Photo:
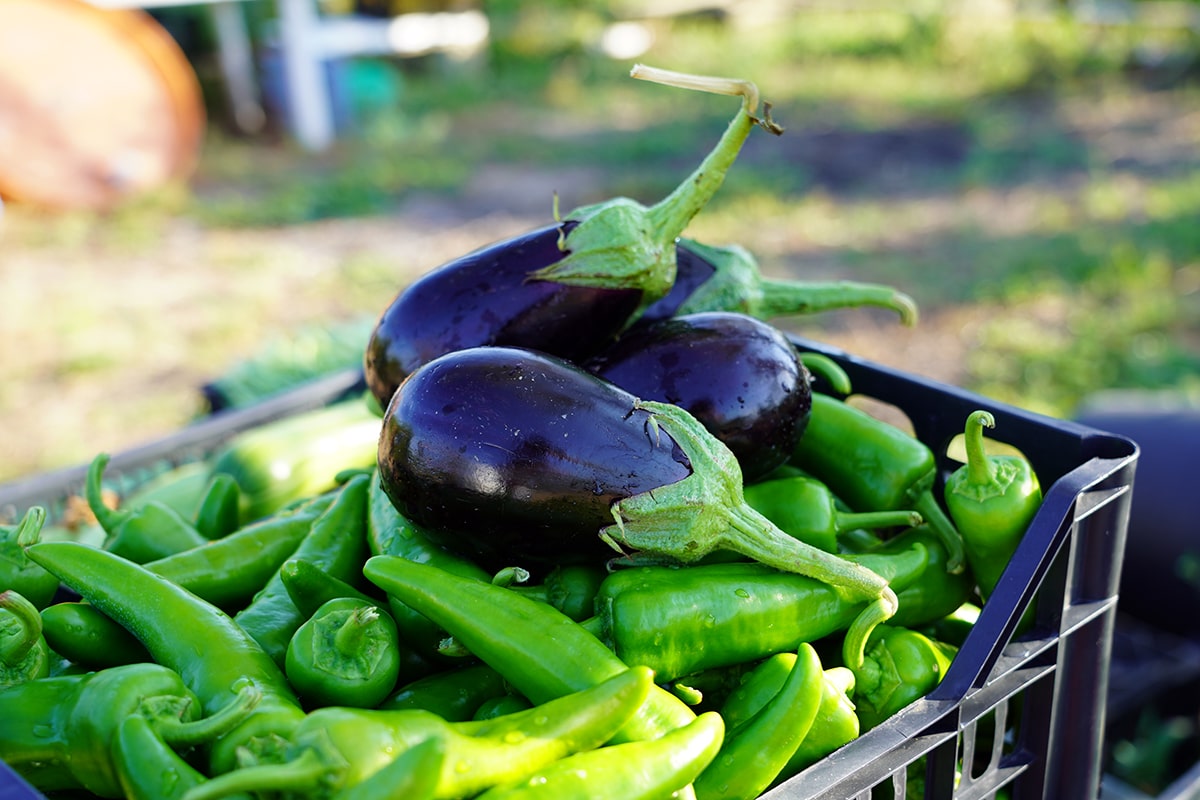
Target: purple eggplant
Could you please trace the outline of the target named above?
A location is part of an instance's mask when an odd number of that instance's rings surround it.
[[[475,346],[509,344],[550,352],[575,361],[595,354],[617,335],[627,324],[642,301],[642,290],[571,285],[528,278],[530,273],[561,260],[560,239],[572,226],[555,224],[497,243],[459,258],[418,279],[399,294],[383,314],[369,340],[364,357],[365,377],[372,393],[384,408],[401,381],[418,367],[446,353]]]
[[[584,368],[638,397],[678,405],[691,413],[737,457],[745,483],[756,481],[787,461],[806,427],[811,406],[810,377],[796,349],[781,332],[766,322],[734,312],[704,312],[665,319],[653,324],[632,329],[598,355],[583,363]]]
[[[401,380],[419,366],[440,355],[471,346],[513,346],[533,348],[570,358],[597,352],[636,320],[644,309],[669,293],[676,276],[676,239],[719,188],[751,130],[757,125],[776,133],[782,132],[766,114],[758,118],[758,90],[752,83],[687,75],[638,66],[632,76],[674,86],[741,96],[742,105],[717,144],[692,174],[664,199],[649,208],[625,197],[575,209],[555,224],[496,243],[441,266],[399,292],[376,326],[363,359],[367,385],[384,408]]]
[[[638,325],[648,325],[674,316],[711,311],[729,311],[742,313],[763,320],[855,307],[874,306],[895,311],[904,325],[914,325],[918,317],[917,305],[910,296],[890,286],[869,282],[776,280],[764,277],[757,262],[747,249],[739,245],[716,247],[681,237],[677,242],[675,281],[669,293],[650,305],[638,316]]]
[[[738,460],[689,413],[675,405],[643,400],[563,359],[526,349],[486,346],[450,352],[417,369],[397,388],[385,413],[378,450],[380,485],[397,510],[443,546],[492,568],[517,565],[533,571],[553,565],[615,556],[614,550],[630,558],[689,564],[717,550],[735,552],[778,568],[823,580],[867,601],[858,632],[890,617],[896,607],[895,594],[883,578],[857,564],[794,539],[746,504]]]

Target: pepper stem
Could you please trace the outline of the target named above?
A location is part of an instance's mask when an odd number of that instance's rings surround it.
[[[890,586],[883,596],[871,602],[848,627],[843,638],[843,650],[842,655],[845,665],[853,670],[861,668],[865,660],[865,653],[869,637],[876,627],[890,619],[899,608],[898,598]]]
[[[799,352],[799,359],[806,369],[815,377],[823,379],[830,387],[834,391],[844,395],[849,395],[852,391],[852,386],[850,378],[843,368],[832,359],[822,354],[809,351]]]
[[[380,617],[379,609],[372,604],[354,609],[337,628],[332,638],[335,650],[343,656],[353,656],[359,653],[372,625],[376,623]]]
[[[41,506],[33,506],[28,509],[18,524],[13,540],[21,547],[35,544],[39,538],[47,517],[46,509]]]
[[[179,800],[216,800],[242,794],[286,792],[291,791],[307,794],[329,776],[333,769],[315,750],[305,749],[298,757],[285,763],[261,764],[233,769],[215,776],[184,793]]]
[[[185,722],[175,717],[157,718],[153,720],[155,730],[164,742],[175,747],[194,747],[209,743],[223,735],[247,718],[263,698],[260,688],[248,684],[240,689],[233,699],[218,711],[200,719]]]
[[[983,427],[994,428],[995,424],[994,416],[986,410],[978,410],[970,413],[965,426],[964,439],[967,461],[967,483],[979,486],[987,485],[995,482],[995,468],[992,460],[988,458],[984,446]]]
[[[947,551],[946,571],[952,574],[957,574],[963,571],[965,563],[965,552],[962,537],[954,524],[942,509],[930,489],[918,490],[910,493],[909,497],[914,509],[920,514],[924,521],[937,536]]]
[[[915,527],[923,523],[923,518],[919,513],[909,510],[899,510],[895,511],[865,512],[835,512],[835,527],[838,533],[861,528],[869,530],[875,530],[893,527]]]
[[[130,516],[130,512],[119,512],[109,507],[104,501],[102,490],[102,477],[111,457],[106,453],[101,453],[96,455],[90,464],[87,473],[85,483],[85,495],[90,510],[106,533],[112,535]]]
[[[27,656],[42,636],[42,622],[39,610],[26,598],[15,590],[7,589],[0,593],[0,609],[11,614],[19,629],[10,635],[8,631],[0,629],[5,635],[0,640],[0,664],[15,665]]]

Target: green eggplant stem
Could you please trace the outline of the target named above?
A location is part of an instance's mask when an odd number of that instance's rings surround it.
[[[759,93],[757,86],[751,81],[694,75],[637,64],[631,70],[631,77],[674,87],[741,97],[743,101],[741,112],[730,124],[720,142],[685,181],[681,183],[665,198],[649,209],[649,216],[655,230],[670,232],[672,240],[681,233],[699,210],[718,190],[752,128],[757,125],[779,136],[784,130],[771,120],[769,103],[764,106],[764,117],[758,119]]]
[[[777,134],[783,130],[770,119],[768,103],[762,117],[755,116],[759,102],[758,88],[748,81],[690,75],[636,64],[630,74],[635,78],[677,87],[742,97],[743,104],[716,145],[693,172],[668,195],[650,208],[625,196],[574,209],[565,219],[576,224],[568,230],[565,226],[558,245],[564,256],[552,264],[529,273],[530,280],[546,280],[563,284],[616,289],[639,289],[643,300],[628,322],[632,324],[648,306],[665,296],[674,285],[677,270],[676,241],[696,215],[715,195],[752,129],[757,125]],[[559,219],[555,202],[555,220]]]
[[[761,286],[761,295],[756,313],[766,318],[771,318],[799,314],[807,314],[856,306],[875,306],[896,312],[902,324],[909,327],[917,325],[919,315],[918,306],[911,296],[887,285],[851,281],[807,282],[802,283],[764,279]]]

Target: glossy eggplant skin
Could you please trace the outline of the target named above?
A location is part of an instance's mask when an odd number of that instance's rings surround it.
[[[599,531],[614,523],[612,505],[621,499],[680,481],[692,473],[687,457],[666,432],[650,427],[648,412],[634,407],[638,398],[562,359],[522,348],[484,346],[451,352],[415,370],[396,391],[384,415],[378,459],[381,486],[399,512],[424,529],[439,544],[494,569],[516,565],[532,570],[557,563],[601,562],[617,555],[599,536]]]
[[[589,371],[640,398],[675,404],[690,412],[736,455],[746,483],[755,481],[787,461],[807,426],[812,400],[809,375],[794,347],[780,331],[763,321],[735,312],[705,312],[674,317],[630,330],[615,343],[582,365]]]
[[[542,351],[573,360],[586,358],[604,347],[627,325],[641,303],[642,290],[596,288],[529,279],[529,273],[559,261],[564,255],[558,242],[570,229],[571,223],[550,225],[483,247],[428,272],[400,291],[382,315],[370,338],[363,358],[367,386],[384,409],[402,380],[420,366],[446,353],[477,346],[518,346]]]

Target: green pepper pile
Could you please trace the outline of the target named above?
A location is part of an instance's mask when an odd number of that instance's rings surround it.
[[[931,692],[948,670],[963,639],[952,623],[995,591],[1042,499],[1036,477],[1022,457],[989,454],[981,433],[996,420],[983,409],[964,422],[968,463],[941,481],[934,451],[911,435],[830,394],[814,393],[806,430],[788,463],[748,485],[725,469],[742,518],[763,519],[822,569],[804,575],[718,546],[691,560],[613,558],[606,562],[489,568],[445,548],[398,510],[383,488],[375,458],[379,408],[356,400],[245,432],[198,471],[189,465],[135,498],[115,501],[104,485],[108,454],[93,460],[82,495],[96,522],[87,538],[49,528],[45,509],[34,508],[0,534],[0,758],[39,790],[108,798],[203,800],[230,797],[360,800],[385,798],[754,798],[812,766]],[[821,375],[844,395],[850,388],[831,361]],[[691,416],[660,403],[660,429],[679,439],[668,413]],[[816,576],[865,574],[871,581],[833,583]]]

